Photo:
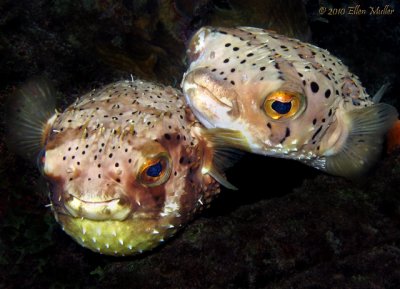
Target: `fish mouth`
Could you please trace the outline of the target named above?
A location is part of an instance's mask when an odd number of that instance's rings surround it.
[[[209,73],[209,71],[205,68],[198,68],[185,75],[181,85],[184,92],[185,98],[187,103],[201,123],[208,128],[216,127],[220,123],[225,123],[231,121],[232,117],[237,116],[238,109],[237,100],[236,102],[237,96],[234,90]]]
[[[197,90],[199,95],[204,96],[210,97],[216,103],[221,106],[231,109],[233,108],[233,104],[229,97],[225,96],[231,94],[224,84],[210,74],[206,68],[198,68],[186,74],[183,84],[183,88],[193,88]]]
[[[98,221],[111,220],[116,220],[121,221],[126,219],[129,215],[132,209],[128,201],[124,198],[113,198],[108,200],[95,202],[83,200],[69,193],[68,193],[64,203],[65,208],[71,216],[84,218]]]

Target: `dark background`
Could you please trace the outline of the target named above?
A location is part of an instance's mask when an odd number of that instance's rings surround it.
[[[47,194],[35,166],[12,153],[5,145],[4,125],[7,121],[4,103],[21,83],[33,76],[43,75],[53,81],[60,93],[57,97],[60,109],[64,109],[78,96],[103,84],[133,76],[177,86],[186,67],[185,44],[195,30],[204,25],[244,25],[268,28],[310,41],[337,56],[359,77],[371,96],[383,85],[389,81],[392,85],[382,100],[400,108],[400,57],[400,6],[398,1],[383,0],[347,1],[333,0],[307,1],[171,0],[167,1],[147,0],[84,0],[80,1],[56,0],[19,1],[1,0],[0,5],[0,103],[2,111],[0,133],[0,288],[160,288],[400,288],[400,151],[385,152],[374,170],[358,182],[351,182],[340,178],[329,176],[296,162],[248,155],[228,172],[228,177],[241,190],[235,191],[225,190],[206,212],[199,216],[174,238],[153,251],[136,257],[116,258],[99,255],[81,247],[61,231],[47,207]],[[320,15],[319,8],[347,8],[358,4],[365,8],[389,5],[396,11],[391,15]]]

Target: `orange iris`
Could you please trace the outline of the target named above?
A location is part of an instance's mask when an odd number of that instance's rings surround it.
[[[301,93],[279,90],[271,93],[267,96],[263,104],[263,108],[265,113],[270,117],[275,120],[283,118],[291,118],[297,115],[304,107],[304,97]]]
[[[148,159],[142,166],[139,171],[138,180],[141,184],[148,187],[152,187],[160,185],[166,182],[169,177],[171,172],[170,157],[166,153],[162,153],[153,158]]]

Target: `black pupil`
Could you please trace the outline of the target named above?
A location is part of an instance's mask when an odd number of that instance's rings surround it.
[[[148,168],[146,172],[147,175],[151,177],[157,177],[161,174],[162,170],[162,166],[161,162],[157,162],[157,163],[149,167]]]
[[[280,114],[286,114],[290,111],[292,106],[291,102],[286,102],[274,101],[271,106],[273,110]]]

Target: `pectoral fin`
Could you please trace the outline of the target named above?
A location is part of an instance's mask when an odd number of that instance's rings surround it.
[[[350,178],[358,177],[372,167],[380,156],[382,145],[384,140],[383,136],[390,128],[396,120],[398,114],[396,110],[393,106],[384,103],[380,103],[372,106],[354,110],[349,112],[345,116],[350,126],[349,132],[346,140],[341,150],[334,155],[326,157],[326,171],[329,173]]]
[[[48,81],[37,78],[29,81],[19,88],[6,105],[7,109],[7,123],[8,143],[10,148],[14,150],[22,156],[34,161],[43,146],[46,133],[49,126],[49,120],[55,113],[55,93]]]
[[[229,189],[236,190],[237,188],[227,181],[223,173],[237,162],[241,157],[245,151],[249,150],[247,141],[240,131],[217,128],[215,129],[202,130],[203,136],[208,140],[213,150],[212,160],[210,165],[208,166],[207,171],[209,174],[225,187]]]

